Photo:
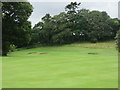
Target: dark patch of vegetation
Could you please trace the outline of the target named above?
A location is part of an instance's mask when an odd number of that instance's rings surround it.
[[[95,55],[99,53],[91,52],[87,54],[92,54]]]
[[[17,46],[18,48],[27,46],[29,43],[31,39],[31,22],[27,21],[33,10],[32,5],[28,2],[2,2],[2,46],[3,46],[2,48],[3,52],[2,50],[2,55],[6,56],[10,49],[12,52],[14,47],[12,46]]]

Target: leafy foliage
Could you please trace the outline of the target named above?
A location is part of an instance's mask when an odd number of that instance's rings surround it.
[[[8,50],[9,51],[11,43],[13,46],[13,44],[18,47],[22,47],[27,45],[31,39],[30,40],[31,36],[30,34],[31,30],[31,22],[27,21],[27,20],[31,14],[32,13],[32,9],[33,9],[31,4],[27,2],[3,2],[2,5],[3,3],[2,10],[2,27],[3,33],[2,31],[3,39],[3,43],[2,41],[3,47],[3,55],[7,55]]]
[[[33,29],[33,30],[36,34],[36,36],[34,38],[36,37],[37,42],[39,42],[42,44],[53,45],[57,44],[58,45],[69,43],[77,42],[88,41],[95,43],[98,41],[102,41],[111,39],[115,39],[114,38],[116,34],[119,29],[119,21],[116,17],[115,19],[110,18],[110,17],[106,12],[102,11],[103,12],[97,11],[91,11],[87,9],[84,9],[78,10],[78,8],[81,3],[73,2],[72,2],[65,7],[66,12],[62,12],[59,14],[52,17],[50,14],[46,14],[42,19],[42,21],[35,25]],[[37,37],[39,37],[39,41],[38,39]]]

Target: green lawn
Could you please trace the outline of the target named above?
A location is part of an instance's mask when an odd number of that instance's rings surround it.
[[[12,53],[8,56],[7,57],[3,57],[3,88],[117,88],[118,86],[118,61],[117,52],[115,48],[114,42],[113,41],[111,42],[106,42],[93,44],[89,43],[79,43],[68,45],[52,47],[42,47],[17,51],[16,51]],[[39,54],[41,53],[48,53],[46,54]]]

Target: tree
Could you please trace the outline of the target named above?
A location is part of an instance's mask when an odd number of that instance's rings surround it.
[[[96,11],[91,11],[83,9],[82,12],[80,9],[79,13],[82,14],[84,14],[82,15],[86,18],[87,22],[87,26],[86,24],[87,30],[86,28],[87,34],[87,35],[90,41],[92,42],[96,42],[96,41],[109,39],[110,35],[111,37],[112,28],[109,24],[109,22],[107,22],[111,19],[110,18],[107,14],[107,13],[103,11],[104,12]]]
[[[52,16],[49,15],[51,14],[47,14],[41,19],[43,20],[34,26],[33,31],[35,31],[36,35],[36,36],[40,38],[33,41],[39,40],[37,41],[42,44],[53,45],[59,45],[63,44],[76,42],[89,41],[94,42],[94,43],[98,41],[103,41],[107,40],[112,39],[114,38],[116,33],[119,29],[119,20],[110,18],[110,16],[104,11],[96,11],[98,10],[91,11],[87,9],[85,9],[77,10],[79,6],[82,3],[72,2],[65,7],[66,12],[61,12],[60,14]]]
[[[31,24],[31,22],[27,21],[33,10],[32,5],[28,2],[3,2],[2,11],[2,27],[3,33],[2,31],[3,39],[2,45],[3,47],[3,54],[1,55],[7,55],[8,51],[9,53],[10,45],[12,44],[16,45],[18,47],[23,47],[23,46],[28,44],[30,40]]]
[[[40,41],[40,32],[43,28],[43,24],[44,26],[43,22],[40,22],[36,24],[35,25],[32,30],[31,34],[31,38],[30,45],[32,45],[36,43],[39,43]]]
[[[119,29],[119,24],[120,20],[117,19],[119,18],[112,18],[108,20],[108,24],[111,26],[112,30],[111,29],[112,34],[111,37],[115,37],[117,32]]]
[[[73,2],[72,2],[66,6],[65,9],[69,15],[70,14],[72,13],[73,14],[77,12],[76,10],[79,6],[81,3]]]

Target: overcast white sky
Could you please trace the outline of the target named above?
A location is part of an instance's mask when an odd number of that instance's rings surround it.
[[[33,22],[32,23],[32,27],[33,26],[40,21],[43,16],[47,13],[49,13],[51,16],[59,14],[60,12],[64,12],[65,11],[64,7],[65,9],[65,6],[69,4],[71,2],[32,2],[34,1],[30,2],[32,5],[34,9],[33,8],[33,12],[29,19],[29,21]],[[99,2],[95,2],[96,1],[92,2],[81,2],[80,9],[85,8],[91,10],[93,10],[106,11],[110,17],[115,18],[119,17],[118,16],[118,2],[116,1],[112,2],[114,1],[108,2],[103,2],[105,1]]]

